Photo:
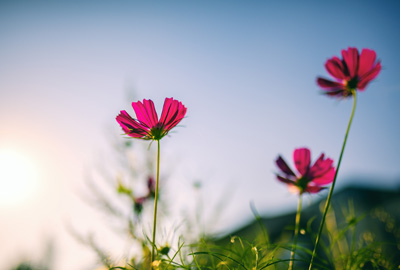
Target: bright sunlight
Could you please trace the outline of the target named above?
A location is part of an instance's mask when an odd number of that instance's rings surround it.
[[[28,199],[34,192],[37,186],[37,169],[32,161],[28,157],[17,151],[6,149],[0,149],[0,205],[11,205],[20,203]]]

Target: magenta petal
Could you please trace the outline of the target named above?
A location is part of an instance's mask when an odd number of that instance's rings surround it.
[[[275,161],[277,165],[283,173],[287,174],[285,175],[295,176],[295,174],[294,173],[283,159],[280,155],[276,160],[277,161]]]
[[[294,162],[297,169],[300,173],[301,175],[305,175],[307,172],[309,168],[311,160],[311,154],[309,149],[305,148],[298,148],[300,149],[295,149],[293,156]]]
[[[320,87],[325,89],[328,90],[335,90],[344,89],[344,87],[342,83],[331,81],[324,78],[318,77],[317,79],[317,83]]]
[[[118,122],[125,133],[129,133],[132,128],[133,130],[134,122],[134,121],[126,111],[121,111],[119,115],[116,117],[116,121]]]
[[[152,100],[145,100],[144,98],[143,103],[139,101],[138,102],[134,102],[133,101],[132,106],[136,114],[138,121],[142,123],[148,127],[151,128],[155,127],[158,121],[157,116],[155,109],[154,104]]]
[[[312,182],[317,185],[325,185],[330,183],[333,182],[335,174],[336,173],[335,168],[331,167],[329,170],[322,175],[318,177],[313,179]]]
[[[334,97],[343,97],[346,92],[346,88],[345,87],[342,83],[336,82],[331,81],[324,78],[319,77],[317,80],[318,85],[325,91],[324,94]]]
[[[326,95],[332,97],[340,98],[345,96],[346,91],[342,90],[327,90],[327,92],[323,93]]]
[[[363,75],[372,69],[376,59],[376,54],[374,50],[367,49],[363,49],[360,56],[358,72],[358,77],[363,77]]]
[[[173,100],[173,98],[166,98],[164,104],[162,113],[161,117],[159,121],[166,131],[168,131],[174,127],[182,120],[185,115],[187,110],[185,106],[180,102],[176,100]]]
[[[308,175],[311,178],[315,178],[321,176],[327,172],[332,166],[333,162],[333,160],[329,159],[330,158],[324,159],[324,154],[321,154],[314,164],[310,169]]]
[[[343,65],[341,60],[337,57],[333,57],[326,62],[325,66],[328,72],[329,73],[335,78],[339,80],[343,80],[346,79],[345,69]]]
[[[168,113],[166,113],[166,116],[165,121],[162,121],[163,125],[167,131],[171,129],[179,123],[182,118],[179,118],[178,115],[179,115],[182,108],[182,104],[179,102],[175,100],[171,100],[173,101],[169,104]],[[164,109],[163,107],[163,111],[164,113]]]
[[[132,102],[132,106],[135,112],[137,118],[139,122],[140,122],[150,128],[151,126],[147,118],[147,114],[145,109],[144,106],[141,101],[136,101],[138,102]]]
[[[147,131],[146,128],[141,125],[136,121],[125,111],[121,111],[119,115],[115,118],[120,125],[125,133],[129,136],[137,138],[141,138],[147,135]]]
[[[381,70],[381,65],[379,61],[374,68],[368,72],[363,75],[363,77],[361,77],[359,82],[358,85],[358,89],[363,91],[368,84],[371,81],[379,74]]]
[[[294,181],[286,178],[279,175],[276,175],[277,179],[282,182],[286,184],[289,184],[294,185],[295,183]]]
[[[310,186],[310,185],[306,187],[304,191],[304,192],[313,193],[317,193],[323,189],[324,189],[323,187],[315,186]]]
[[[173,98],[166,98],[164,102],[162,113],[160,119],[160,124],[161,122],[164,127],[165,125],[165,124],[169,119],[174,112],[172,112],[171,106],[173,103]]]
[[[158,123],[158,119],[157,112],[156,112],[154,104],[152,100],[145,100],[144,98],[143,103],[146,110],[147,114],[151,127],[153,127]]]
[[[357,48],[353,48],[349,47],[347,51],[346,50],[342,50],[342,56],[345,63],[350,76],[350,77],[354,77],[357,75],[358,65],[358,60],[359,56]]]

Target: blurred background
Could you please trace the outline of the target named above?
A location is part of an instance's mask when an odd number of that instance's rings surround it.
[[[275,180],[275,158],[281,153],[291,165],[292,149],[305,146],[312,149],[313,161],[322,152],[337,161],[352,105],[352,100],[337,100],[323,96],[315,82],[317,76],[328,76],[324,68],[325,61],[349,46],[374,49],[382,62],[383,70],[364,92],[359,93],[356,113],[337,184],[338,189],[355,184],[380,189],[398,189],[400,182],[400,81],[400,40],[397,35],[400,24],[398,1],[231,1],[13,1],[1,0],[0,5],[0,237],[0,269],[8,269],[22,260],[40,262],[44,257],[51,258],[54,269],[88,269],[97,262],[94,252],[71,236],[70,227],[83,234],[93,233],[106,248],[118,254],[121,241],[103,229],[105,216],[93,210],[82,198],[91,191],[86,182],[95,168],[111,168],[112,142],[126,140],[115,119],[120,110],[126,110],[134,116],[130,103],[144,98],[153,100],[160,115],[165,96],[181,100],[188,109],[186,118],[161,143],[161,169],[165,195],[170,211],[169,224],[182,223],[182,213],[192,212],[199,200],[203,201],[204,232],[223,233],[236,229],[252,219],[250,201],[262,215],[273,215],[295,210],[297,197]],[[155,152],[155,144],[134,141],[150,159]],[[213,222],[215,205],[222,205],[218,222]],[[201,183],[202,195],[193,196],[194,183]],[[307,196],[306,204],[327,195]]]

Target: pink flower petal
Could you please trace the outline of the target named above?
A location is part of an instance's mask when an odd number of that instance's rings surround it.
[[[363,49],[360,55],[359,65],[358,72],[358,77],[363,77],[364,74],[368,72],[372,69],[376,59],[376,54],[374,50],[367,49]]]
[[[325,188],[317,186],[312,186],[310,185],[308,186],[307,186],[305,190],[304,191],[304,192],[313,193],[317,193],[321,191],[321,190]]]
[[[277,165],[283,173],[287,174],[285,175],[295,176],[295,174],[294,173],[283,159],[280,155],[276,160],[277,161],[275,161]]]
[[[306,148],[298,148],[300,149],[295,149],[293,156],[294,162],[297,169],[300,173],[301,175],[305,175],[307,172],[309,168],[311,160],[310,161],[311,155],[310,150]]]
[[[144,106],[146,109],[147,115],[150,123],[153,128],[156,124],[157,124],[158,120],[157,112],[156,112],[154,104],[152,100],[148,100],[144,99],[143,102]]]
[[[179,118],[182,108],[181,106],[182,104],[175,100],[174,100],[170,103],[169,107],[167,115],[166,113],[166,117],[165,121],[162,121],[163,125],[167,131],[171,129],[179,123],[182,118]]]
[[[158,119],[157,114],[155,110],[154,104],[152,100],[145,100],[144,98],[143,103],[139,101],[138,102],[134,102],[133,101],[132,106],[136,114],[138,121],[150,128],[154,128],[158,121]]]
[[[147,131],[146,127],[144,127],[135,120],[125,111],[121,111],[119,115],[116,118],[117,122],[119,123],[123,130],[128,136],[137,138],[141,138],[147,135]]]
[[[336,169],[332,167],[322,175],[313,179],[312,182],[313,183],[316,185],[325,185],[330,183],[333,182],[334,177],[336,172],[335,170]]]
[[[282,182],[290,185],[295,185],[295,182],[294,181],[287,178],[283,177],[279,175],[276,175],[277,179]]]
[[[351,78],[355,77],[357,75],[358,65],[358,60],[359,56],[357,48],[353,48],[349,47],[347,51],[346,50],[342,50],[342,56],[347,68],[349,74]]]
[[[182,120],[185,115],[187,110],[185,106],[180,102],[176,100],[173,100],[173,98],[166,98],[164,104],[162,114],[159,123],[163,126],[166,131],[168,131],[174,127]]]
[[[331,81],[324,78],[318,77],[317,79],[317,83],[320,87],[325,89],[326,90],[335,90],[344,89],[344,87],[342,83]]]
[[[169,115],[175,113],[170,111],[172,111],[171,108],[173,101],[174,101],[173,98],[166,98],[164,102],[162,113],[159,121],[164,127],[167,120],[167,118],[168,118],[172,117]]]
[[[368,84],[371,81],[379,74],[381,70],[381,65],[379,61],[374,68],[366,73],[361,77],[359,82],[358,85],[358,89],[363,91]]]
[[[345,73],[345,69],[343,65],[341,60],[337,57],[335,56],[327,61],[325,65],[327,71],[335,78],[339,80],[343,80],[347,78],[347,76]]]
[[[323,175],[332,167],[333,161],[334,160],[328,159],[330,158],[324,159],[324,154],[321,154],[314,164],[310,169],[308,174],[309,178],[314,178],[319,177]]]
[[[340,97],[345,97],[347,96],[347,92],[344,90],[326,90],[328,91],[324,93],[324,94],[331,97],[342,98]],[[346,92],[346,96],[345,94]]]

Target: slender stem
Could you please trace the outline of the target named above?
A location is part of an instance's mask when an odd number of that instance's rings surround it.
[[[302,201],[302,197],[300,193],[299,195],[298,208],[297,210],[295,223],[295,227],[294,236],[293,245],[291,253],[291,257],[289,265],[289,270],[292,270],[293,268],[294,263],[295,253],[297,242],[300,224],[300,220]]]
[[[160,142],[161,141],[157,140],[157,166],[156,185],[155,195],[154,210],[154,218],[153,227],[152,246],[151,258],[150,265],[154,260],[154,250],[156,245],[155,241],[156,235],[156,230],[157,210],[158,199],[159,181],[159,175],[160,155]]]
[[[346,132],[344,139],[343,145],[341,151],[338,162],[335,175],[329,192],[326,202],[322,219],[320,225],[315,244],[310,263],[309,268],[309,270],[311,270],[314,259],[319,242],[326,217],[330,204],[331,199],[336,181],[340,166],[343,155],[347,140],[349,132],[351,126],[355,111],[356,107],[356,90],[354,89],[355,90],[351,90],[353,98],[353,108],[351,114]]]

